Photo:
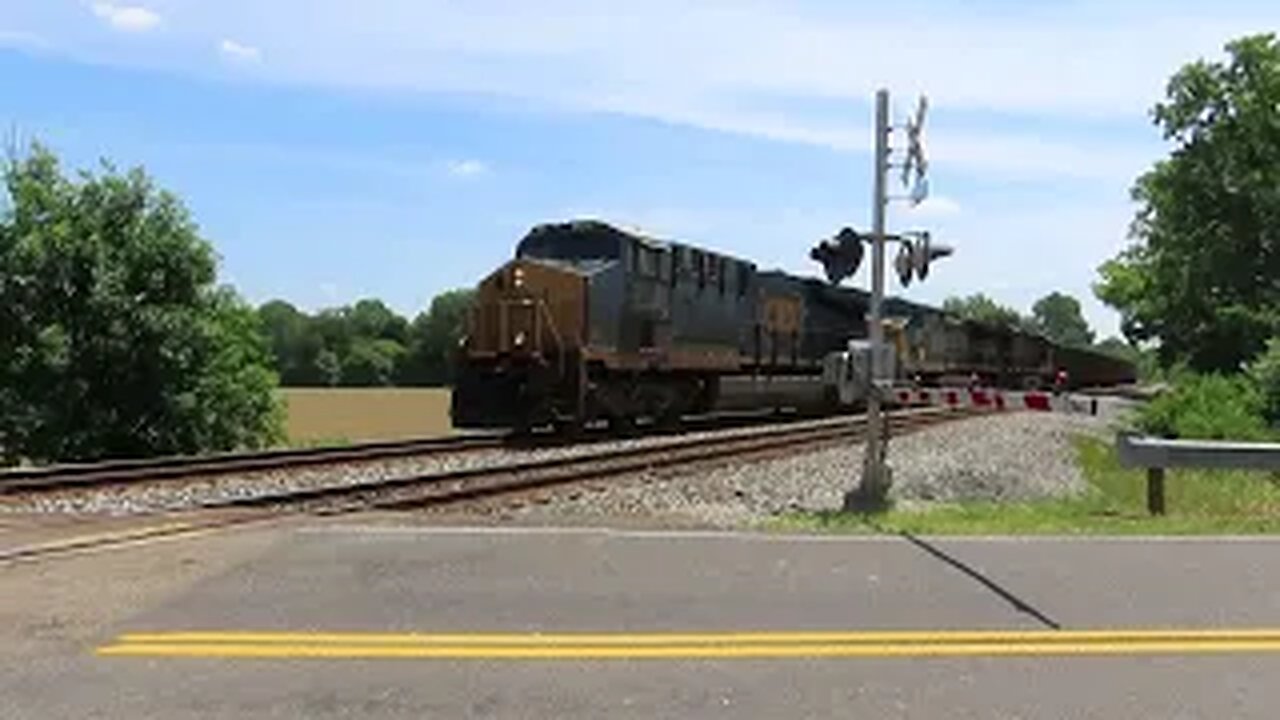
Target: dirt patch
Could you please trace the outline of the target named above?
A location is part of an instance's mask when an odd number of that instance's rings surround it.
[[[289,388],[282,391],[287,403],[286,429],[291,443],[336,441],[365,441],[446,435],[452,432],[450,417],[450,390],[443,388]]]

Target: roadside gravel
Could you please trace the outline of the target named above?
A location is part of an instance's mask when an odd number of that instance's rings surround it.
[[[891,440],[889,456],[894,473],[893,495],[902,505],[970,500],[1017,501],[1068,495],[1081,491],[1086,485],[1076,466],[1071,437],[1081,433],[1107,436],[1111,414],[1098,417],[1053,413],[1006,413],[946,423]],[[516,519],[629,518],[644,516],[667,524],[730,527],[754,523],[784,512],[839,509],[844,494],[856,480],[863,458],[861,446],[831,448],[747,464],[725,466],[694,475],[650,474],[619,484],[605,485],[593,492],[552,493],[540,503],[505,511]]]

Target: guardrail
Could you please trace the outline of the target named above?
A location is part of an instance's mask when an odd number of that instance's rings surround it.
[[[1219,469],[1280,470],[1280,443],[1271,443],[1169,439],[1137,436],[1131,433],[1120,433],[1117,437],[1117,451],[1120,464],[1125,467],[1141,467],[1147,469],[1147,505],[1149,513],[1162,516],[1165,511],[1164,482],[1166,469],[1174,467],[1193,467]]]

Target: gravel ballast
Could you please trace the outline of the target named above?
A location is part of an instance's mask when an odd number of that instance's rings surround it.
[[[1076,465],[1071,437],[1083,433],[1106,437],[1107,418],[1055,413],[1010,413],[973,418],[930,427],[890,440],[889,460],[894,473],[893,498],[908,507],[925,503],[981,500],[1014,502],[1069,495],[1083,490],[1086,484]],[[627,518],[648,517],[665,524],[728,527],[749,525],[786,512],[840,509],[845,492],[855,483],[860,472],[864,448],[859,444],[818,450],[749,463],[719,467],[696,474],[646,475],[591,491],[553,493],[540,503],[507,510],[516,519]]]
[[[237,499],[260,498],[313,489],[369,485],[381,480],[438,474],[467,469],[493,467],[565,457],[584,456],[632,447],[649,447],[710,436],[725,437],[756,434],[769,431],[766,426],[748,426],[739,428],[698,431],[674,437],[660,435],[623,440],[613,440],[535,449],[508,448],[457,453],[445,453],[377,460],[340,461],[320,465],[281,468],[98,486],[14,493],[0,496],[0,513],[55,513],[120,515],[184,510],[223,503]],[[792,423],[789,427],[840,425],[850,422],[846,417]]]

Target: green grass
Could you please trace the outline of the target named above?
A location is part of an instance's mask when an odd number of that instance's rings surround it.
[[[1088,490],[1078,497],[1013,504],[978,502],[930,506],[917,510],[895,509],[881,515],[866,517],[833,512],[794,514],[780,518],[771,525],[777,529],[855,533],[900,532],[949,535],[996,534],[1247,534],[1280,532],[1280,480],[1265,473],[1226,471],[1170,470],[1165,476],[1165,517],[1150,517],[1146,510],[1146,471],[1120,468],[1112,445],[1092,437],[1077,437],[1074,442],[1079,464],[1088,483]]]
[[[306,438],[295,440],[290,440],[284,447],[291,449],[334,448],[351,446],[353,443],[350,439],[343,437],[335,437],[333,438]]]

